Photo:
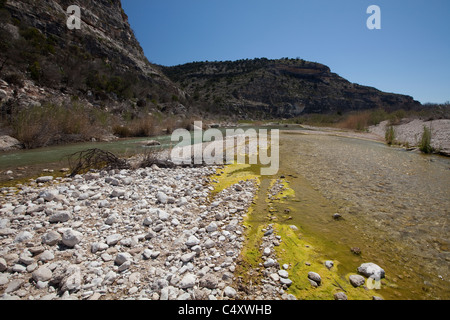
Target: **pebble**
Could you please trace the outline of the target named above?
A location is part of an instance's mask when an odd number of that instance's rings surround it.
[[[290,286],[291,286],[293,282],[292,281],[292,280],[284,278],[280,278],[280,283],[289,287]]]
[[[211,222],[206,228],[206,231],[210,233],[215,232],[213,231],[217,231],[218,227],[216,223],[215,222]]]
[[[276,261],[274,259],[270,258],[266,260],[263,264],[264,267],[267,268],[274,266],[276,263]]]
[[[33,234],[27,231],[22,231],[15,237],[14,242],[19,243],[25,242],[30,240],[33,239]]]
[[[190,274],[190,273],[184,276],[180,283],[180,288],[185,289],[194,287],[196,281],[196,277],[194,274]]]
[[[308,272],[308,279],[312,280],[313,281],[318,285],[320,286],[322,280],[320,275],[318,273],[314,272]]]
[[[229,298],[233,298],[232,299],[236,298],[237,294],[237,291],[233,288],[229,286],[225,287],[224,291],[224,295]]]
[[[72,248],[79,243],[80,243],[83,237],[83,236],[80,232],[70,229],[68,229],[63,233],[62,238],[62,243],[68,247]]]
[[[63,211],[53,214],[49,219],[49,222],[52,223],[63,223],[69,221],[72,217],[72,216],[69,212]]]
[[[349,278],[350,283],[355,287],[358,287],[364,285],[366,280],[365,279],[363,276],[359,275],[350,275]]]
[[[40,177],[36,179],[36,183],[46,183],[51,181],[55,178],[52,176],[44,176]]]
[[[46,266],[42,266],[32,273],[32,278],[37,282],[42,281],[40,282],[45,282],[49,281],[52,277],[52,271]]]
[[[348,300],[348,299],[345,293],[343,292],[338,292],[334,294],[334,300]]]
[[[120,252],[122,253],[118,253],[114,261],[116,264],[120,266],[121,265],[127,261],[129,261],[133,258],[132,257],[129,253],[125,252]]]
[[[47,245],[52,246],[56,245],[61,239],[61,235],[57,232],[53,230],[50,230],[42,236],[42,243]]]
[[[200,240],[196,237],[193,235],[189,237],[185,244],[189,247],[195,246],[200,244]]]
[[[279,270],[278,273],[280,277],[284,278],[288,278],[289,276],[288,272],[285,270]]]

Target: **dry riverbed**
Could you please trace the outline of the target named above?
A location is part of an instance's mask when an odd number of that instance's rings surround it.
[[[209,176],[216,173],[216,167],[177,169],[161,169],[155,167],[144,169],[89,173],[72,178],[40,179],[30,184],[8,189],[2,196],[0,235],[0,293],[2,299],[183,299],[212,299],[235,298],[237,293],[233,287],[233,274],[243,241],[242,217],[252,202],[255,186],[252,181],[242,181],[210,197],[213,188],[209,183]]]

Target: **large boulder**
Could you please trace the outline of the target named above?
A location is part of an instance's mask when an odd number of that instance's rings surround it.
[[[21,149],[23,148],[23,146],[20,142],[20,141],[12,137],[8,136],[0,136],[0,151],[8,151],[12,150]]]
[[[385,271],[379,266],[375,264],[370,262],[371,263],[364,263],[360,265],[361,266],[357,268],[358,273],[359,273],[367,277],[371,277],[375,279],[380,279],[385,277]]]

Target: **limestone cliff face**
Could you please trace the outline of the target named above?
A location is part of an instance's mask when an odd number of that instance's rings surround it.
[[[76,1],[68,0],[50,0],[46,1],[26,0],[8,0],[6,5],[13,17],[28,25],[36,28],[47,36],[53,36],[57,38],[58,44],[62,47],[68,43],[68,38],[72,41],[83,38],[86,48],[90,53],[108,56],[121,56],[123,62],[130,63],[142,71],[146,72],[153,71],[144,55],[142,50],[139,44],[135,38],[126,16],[122,9],[120,1],[100,0],[80,0]],[[69,30],[66,26],[67,15],[66,11],[69,6],[77,3],[81,10],[81,19],[82,21],[80,30]]]
[[[244,118],[291,117],[306,113],[344,113],[348,111],[369,109],[381,107],[390,110],[401,109],[409,109],[420,106],[419,102],[415,101],[409,96],[382,92],[374,88],[352,83],[332,72],[328,66],[299,59],[286,59],[272,60],[262,59],[216,62],[199,62],[164,68],[164,72],[174,81],[189,93],[196,102],[211,108],[218,109],[224,113],[234,114]]]
[[[0,75],[4,78],[11,74],[18,75],[25,80],[33,80],[35,85],[51,90],[59,90],[63,93],[86,98],[95,105],[101,103],[116,104],[120,101],[122,109],[139,101],[141,106],[146,105],[151,108],[172,102],[172,96],[178,96],[177,102],[183,98],[184,93],[153,65],[147,59],[128,22],[128,18],[123,9],[120,0],[7,0],[4,6],[0,28],[4,41],[3,45],[8,49],[0,55],[0,62],[7,60]],[[68,7],[75,4],[81,8],[81,30],[69,30],[66,25],[68,16],[66,12]],[[152,100],[156,103],[147,105]]]

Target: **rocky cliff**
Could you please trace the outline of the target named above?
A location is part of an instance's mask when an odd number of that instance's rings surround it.
[[[69,16],[66,11],[74,2],[66,0],[3,0],[0,5],[0,31],[1,35],[0,76],[2,78],[3,102],[13,97],[15,102],[26,106],[30,104],[56,99],[58,103],[67,98],[84,99],[95,107],[106,107],[119,113],[127,111],[131,108],[163,109],[173,105],[172,97],[183,98],[184,93],[160,72],[156,66],[149,63],[128,22],[128,18],[121,6],[120,0],[79,0],[75,2],[81,9],[81,29],[69,30],[65,24]],[[18,85],[19,89],[13,86]]]
[[[271,60],[263,58],[259,59],[219,62],[197,62],[162,69],[174,81],[190,94],[194,101],[208,109],[212,109],[227,114],[234,114],[244,118],[292,117],[307,113],[343,113],[348,111],[361,110],[381,107],[389,110],[402,109],[410,109],[421,105],[410,96],[381,92],[377,89],[352,83],[331,72],[328,66],[299,59],[289,59]]]

